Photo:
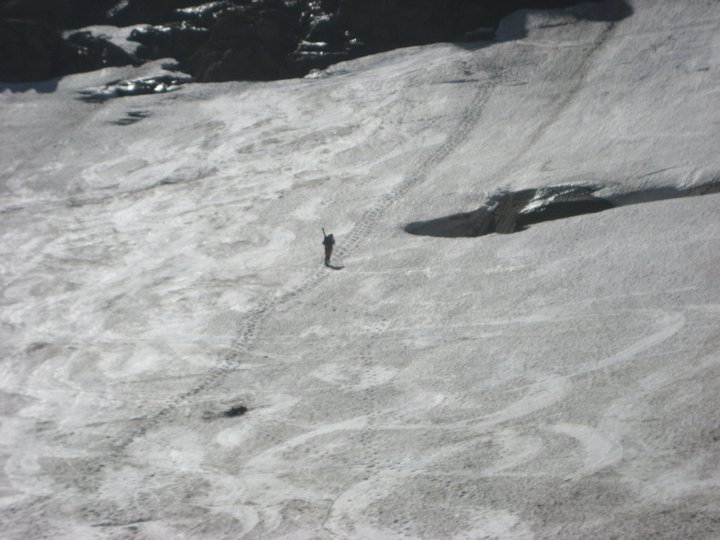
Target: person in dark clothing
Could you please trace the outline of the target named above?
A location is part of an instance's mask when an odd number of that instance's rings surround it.
[[[325,265],[329,265],[335,241],[333,234],[326,234],[324,228],[322,230],[324,235],[323,244],[325,248]]]

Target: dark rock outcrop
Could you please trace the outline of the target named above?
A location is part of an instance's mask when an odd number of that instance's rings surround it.
[[[290,77],[300,74],[289,72],[285,60],[296,46],[299,32],[299,11],[296,6],[290,6],[279,0],[265,0],[245,6],[241,9],[228,11],[211,26],[208,40],[187,59],[180,58],[181,66],[201,81],[222,81],[242,79],[257,80],[270,80]]]
[[[15,83],[20,82],[46,80],[56,77],[61,74],[60,63],[63,51],[64,43],[59,33],[47,24],[40,21],[33,21],[10,19],[0,19],[0,48],[3,52],[3,60],[0,64],[0,81]]]
[[[177,59],[190,57],[194,52],[202,47],[208,40],[210,31],[206,28],[196,26],[184,21],[170,23],[166,25],[156,26],[133,30],[128,38],[141,44],[137,51],[138,57],[145,59],[154,59],[172,57]]]
[[[64,42],[61,71],[72,73],[90,71],[105,67],[128,65],[137,62],[134,58],[122,49],[103,38],[82,30],[69,35]]]
[[[0,80],[8,83],[48,80],[65,74],[92,70],[109,66],[127,65],[133,63],[133,58],[123,50],[102,38],[94,36],[87,32],[77,32],[70,35],[67,39],[63,39],[60,33],[44,22],[8,19],[0,19],[0,48],[3,52],[3,60],[0,64]]]
[[[163,75],[165,76],[134,79],[130,80],[118,80],[112,81],[98,88],[87,89],[80,92],[80,99],[90,103],[101,103],[112,98],[150,94],[166,93],[176,91],[183,85],[192,81],[190,77]]]
[[[21,20],[41,22],[58,30],[68,30],[80,28],[94,24],[109,24],[108,13],[118,4],[118,0],[0,0],[0,18],[7,18]]]
[[[577,4],[579,0],[220,0],[205,2],[185,0],[0,0],[0,18],[11,17],[13,22],[5,23],[1,44],[8,44],[11,52],[0,69],[0,80],[10,72],[16,81],[94,69],[131,60],[97,38],[75,34],[63,41],[56,32],[93,24],[130,25],[149,25],[132,32],[131,39],[141,43],[136,55],[142,61],[166,57],[175,57],[182,69],[200,81],[269,80],[302,76],[314,69],[323,69],[336,62],[399,47],[443,41],[461,41],[489,37],[502,16],[521,8],[556,8]],[[623,0],[603,0],[609,11],[627,13],[629,9]],[[17,65],[30,59],[38,65],[29,71],[19,70]]]

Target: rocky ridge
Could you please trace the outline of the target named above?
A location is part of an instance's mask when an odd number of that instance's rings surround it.
[[[399,0],[221,0],[199,3],[195,0],[19,0],[1,0],[0,5],[0,46],[7,52],[0,66],[0,80],[6,82],[37,81],[104,67],[137,64],[156,59],[170,57],[177,60],[179,68],[201,82],[237,80],[271,80],[300,77],[338,62],[399,47],[446,41],[474,41],[491,38],[500,18],[515,10],[526,8],[542,9],[563,7],[580,3],[576,0],[418,0],[411,2]],[[129,39],[139,44],[134,54],[114,45],[108,38],[85,29],[94,25],[129,27]]]

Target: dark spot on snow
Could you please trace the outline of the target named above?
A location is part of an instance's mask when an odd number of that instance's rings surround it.
[[[100,527],[104,528],[115,527],[125,527],[130,528],[137,524],[145,523],[151,521],[151,518],[140,518],[130,521],[126,522],[120,521],[111,521],[93,524],[90,526],[95,527]]]
[[[87,89],[79,92],[80,96],[79,99],[89,103],[102,103],[113,98],[142,95],[151,94],[161,94],[175,91],[181,88],[186,83],[192,82],[192,78],[187,76],[181,77],[166,75],[165,76],[153,77],[129,80],[115,80],[101,87]]]
[[[12,205],[14,206],[9,206],[0,210],[0,214],[7,214],[20,211],[24,209],[24,207],[19,205]]]
[[[223,416],[228,418],[240,416],[244,415],[248,410],[247,406],[242,405],[234,406],[223,412]]]
[[[208,421],[213,421],[218,419],[239,417],[244,415],[250,410],[245,404],[237,404],[239,405],[234,405],[225,410],[218,411],[218,409],[205,411],[202,415],[203,420]]]
[[[120,119],[112,122],[112,123],[116,125],[125,126],[133,124],[138,122],[152,114],[148,111],[131,111],[127,113],[126,117]]]
[[[27,346],[26,351],[28,353],[32,353],[45,348],[49,346],[49,344],[45,342],[33,342]]]
[[[690,188],[666,187],[652,188],[605,198],[594,195],[604,186],[570,184],[515,191],[500,191],[489,196],[481,206],[475,210],[424,221],[411,222],[404,227],[405,232],[416,235],[451,238],[466,237],[476,237],[494,233],[508,234],[525,230],[530,226],[538,223],[598,212],[621,206],[682,197],[705,195],[720,192],[720,180],[716,180]]]

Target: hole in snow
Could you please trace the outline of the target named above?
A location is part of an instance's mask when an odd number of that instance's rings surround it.
[[[403,228],[409,234],[449,238],[468,237],[476,237],[494,233],[508,234],[524,230],[533,224],[597,212],[620,206],[681,197],[703,195],[720,192],[720,179],[690,188],[662,187],[627,193],[613,197],[612,201],[595,195],[604,186],[571,184],[516,191],[500,191],[492,195],[476,210],[408,224]]]
[[[213,421],[224,418],[231,418],[243,416],[245,414],[249,411],[248,407],[242,404],[234,405],[224,411],[222,408],[214,408],[211,410],[207,410],[201,414],[204,421]]]
[[[228,418],[232,417],[236,417],[244,415],[248,410],[247,406],[242,405],[234,406],[223,412],[223,416]]]
[[[566,185],[524,190],[514,192],[502,191],[490,196],[481,207],[474,211],[456,214],[431,220],[414,222],[405,226],[405,231],[411,234],[441,237],[476,237],[496,232],[506,234],[523,230],[532,224],[606,210],[614,206],[610,201],[592,195],[601,188],[594,186]]]

